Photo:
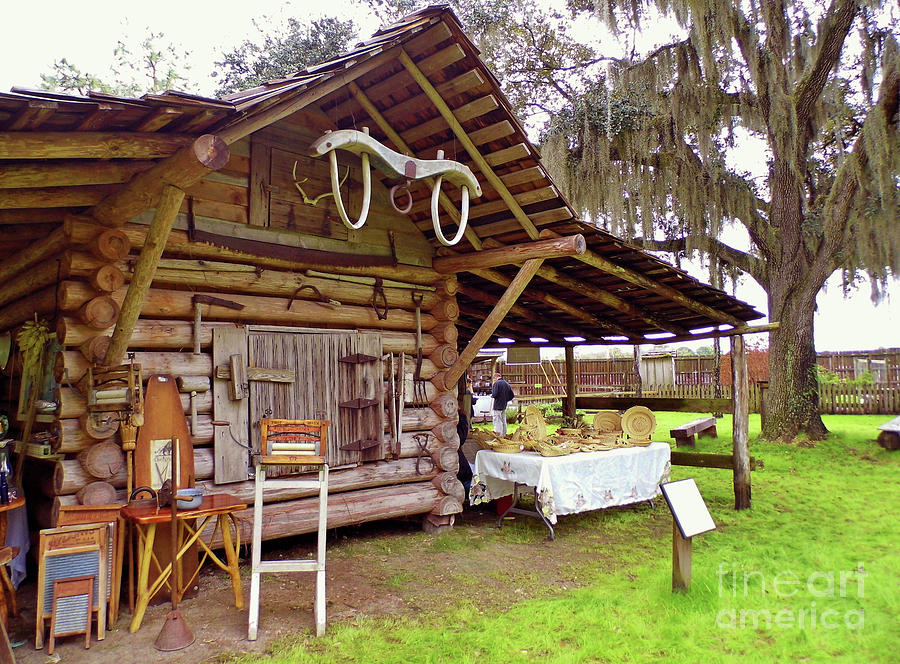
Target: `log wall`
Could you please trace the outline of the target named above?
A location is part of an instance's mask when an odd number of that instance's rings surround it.
[[[213,380],[212,330],[249,324],[381,332],[384,354],[405,355],[404,408],[398,441],[387,434],[389,459],[332,472],[329,526],[419,514],[443,517],[461,510],[462,487],[457,480],[456,396],[438,381],[430,380],[457,360],[456,277],[431,270],[432,246],[413,224],[390,207],[387,192],[375,181],[371,215],[364,229],[350,232],[339,220],[330,196],[313,206],[304,203],[291,175],[294,162],[305,190],[316,196],[329,189],[327,160],[311,160],[302,149],[322,132],[321,119],[301,113],[232,146],[228,165],[189,188],[127,347],[145,374],[167,373],[190,380]],[[102,359],[144,241],[152,209],[116,230],[71,216],[0,261],[0,330],[15,330],[37,314],[51,323],[61,347],[51,369],[58,383],[56,413],[41,416],[35,430],[55,432],[55,460],[28,460],[29,507],[36,526],[54,527],[60,505],[77,503],[77,491],[97,479],[84,468],[78,456],[101,442],[121,442],[118,432],[100,441],[85,430],[85,375],[92,362]],[[214,485],[212,390],[181,399],[185,415],[194,414],[193,441],[197,484],[210,492],[223,491],[252,501],[252,481]],[[302,491],[277,490],[266,496],[264,536],[265,540],[315,530],[315,499]],[[195,351],[193,294],[201,293],[243,304],[242,310],[203,304],[199,329],[199,353]],[[422,352],[418,390],[412,384],[417,347],[416,314],[409,285],[418,285],[421,302]],[[344,199],[352,217],[359,204],[361,187],[358,161],[350,166]],[[374,277],[381,278],[388,317],[380,319],[372,305]],[[233,240],[228,247],[188,239],[191,227]],[[4,399],[19,388],[14,361],[8,368]],[[125,470],[107,479],[124,501]],[[263,198],[251,193],[250,182],[264,182],[270,194]],[[297,253],[271,254],[272,245],[288,246]],[[392,380],[385,371],[385,395]],[[243,537],[250,537],[249,516]]]

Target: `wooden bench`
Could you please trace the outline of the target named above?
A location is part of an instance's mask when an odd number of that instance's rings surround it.
[[[699,418],[670,430],[670,436],[675,439],[677,447],[695,447],[695,436],[717,438],[716,421],[715,417]]]
[[[877,427],[880,431],[877,439],[879,444],[886,449],[891,450],[895,450],[900,449],[900,416],[899,416]]]

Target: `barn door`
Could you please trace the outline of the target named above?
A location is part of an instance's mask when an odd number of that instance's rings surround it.
[[[380,334],[374,333],[333,332],[286,332],[266,330],[251,330],[249,338],[249,353],[251,366],[276,366],[294,369],[296,377],[294,383],[250,383],[250,400],[251,447],[258,451],[260,442],[259,420],[265,418],[310,419],[325,419],[331,422],[327,440],[326,461],[333,467],[385,458],[383,408],[382,347]]]

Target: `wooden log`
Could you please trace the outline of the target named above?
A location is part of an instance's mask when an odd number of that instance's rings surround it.
[[[55,451],[67,454],[75,454],[98,442],[86,434],[81,427],[79,420],[71,419],[59,420],[60,438],[58,447]],[[192,435],[192,441],[194,445],[204,445],[213,442],[214,433],[211,415],[199,415],[197,425]],[[108,440],[120,443],[118,434]]]
[[[144,210],[153,207],[155,203],[163,194],[163,190],[168,187],[182,190],[189,187],[209,173],[225,166],[231,156],[226,143],[216,136],[207,134],[194,139],[192,143],[158,163],[154,167],[135,176],[126,187],[109,196],[89,210],[89,215],[106,226],[120,226]],[[148,134],[154,136],[159,134]]]
[[[119,429],[119,421],[117,415],[109,413],[90,414],[86,413],[79,418],[81,429],[87,436],[95,441],[104,441],[112,437]]]
[[[120,314],[120,308],[117,302],[113,298],[108,295],[102,295],[91,298],[82,305],[78,311],[77,316],[80,321],[89,328],[96,330],[102,330],[107,328],[116,322]]]
[[[173,258],[177,257],[256,265],[264,270],[269,269],[292,270],[321,270],[323,266],[321,259],[311,260],[280,258],[261,256],[248,252],[225,248],[201,242],[191,242],[186,231],[172,230],[166,242],[165,256]],[[330,268],[341,274],[365,276],[379,276],[384,278],[413,284],[430,285],[440,280],[441,276],[429,268],[401,263],[397,265],[343,265]],[[70,218],[63,224],[67,235],[72,245],[85,244],[98,232],[97,225]],[[133,247],[143,247],[145,228],[136,224],[127,224],[120,229],[128,235]]]
[[[438,515],[450,515],[460,513],[463,511],[462,501],[453,496],[445,495],[436,501],[431,513]]]
[[[27,511],[30,524],[39,529],[53,528],[57,527],[61,503],[59,497],[49,497],[33,493],[28,496],[27,506]],[[71,499],[71,504],[76,505],[80,505],[73,494],[72,496],[66,497]]]
[[[519,264],[531,259],[549,259],[583,254],[586,250],[586,241],[582,234],[574,235],[511,245],[469,253],[438,257],[433,260],[433,268],[438,272],[443,274]]]
[[[139,349],[183,349],[191,347],[193,330],[191,323],[186,321],[139,320],[132,333],[129,347]],[[69,316],[62,316],[57,321],[56,332],[59,343],[67,347],[78,346],[98,333]],[[201,328],[200,339],[202,348],[208,348],[212,342],[212,330],[218,327],[236,327],[235,322],[203,321]],[[102,330],[102,334],[112,334],[113,327]]]
[[[397,461],[383,461],[365,464],[348,469],[329,471],[329,490],[331,494],[370,488],[420,482],[434,477],[438,472],[435,468],[426,468],[426,464],[420,464],[420,471],[426,471],[417,473],[415,459],[405,459]],[[215,484],[213,480],[198,481],[196,486],[211,494],[224,490],[242,500],[249,502],[253,502],[255,482],[251,479],[244,482],[230,483],[226,486]],[[317,495],[318,489],[285,486],[267,489],[264,497],[265,503],[272,503]]]
[[[449,392],[443,392],[432,400],[429,405],[439,416],[445,419],[450,419],[456,417],[458,409],[458,402],[456,396]]]
[[[50,286],[10,303],[0,309],[0,330],[7,330],[28,320],[32,320],[36,315],[40,317],[53,314],[56,310],[56,287]]]
[[[120,446],[113,443],[102,442],[91,446],[77,454],[78,460],[86,472],[96,479],[105,480],[115,476],[125,468],[125,456]]]
[[[429,330],[429,331],[439,342],[453,346],[456,346],[458,338],[458,331],[455,324],[448,322],[444,322],[436,325]]]
[[[115,489],[110,483],[104,481],[93,481],[84,486],[76,492],[76,498],[81,505],[108,505],[114,503],[116,494]]]
[[[566,345],[564,350],[565,354],[565,366],[566,398],[564,402],[565,414],[573,419],[576,415],[576,398],[577,390],[576,367],[574,353],[574,347],[570,345]]]
[[[381,331],[383,352],[397,354],[401,353],[411,354],[415,354],[416,350],[416,335],[401,331],[389,330]],[[422,333],[422,350],[424,354],[429,356],[436,351],[439,345],[437,339],[430,334]],[[433,362],[435,358],[430,358]]]
[[[0,306],[1,306],[27,296],[36,291],[56,283],[60,277],[65,276],[60,262],[50,257],[38,264],[27,269],[4,282],[0,283]]]
[[[408,407],[404,409],[401,425],[402,431],[413,431],[430,430],[444,420],[430,408],[412,408]],[[383,421],[388,422],[387,415]]]
[[[455,345],[446,344],[442,344],[431,353],[429,355],[429,359],[434,363],[437,368],[445,368],[453,365],[458,359],[459,355]]]
[[[135,362],[141,364],[144,377],[154,374],[189,375],[212,376],[212,357],[208,354],[195,355],[191,353],[163,352],[136,352],[135,357]],[[65,376],[73,385],[84,376],[89,366],[83,355],[78,351],[64,351],[57,354],[55,373],[57,380],[64,382]]]
[[[125,356],[132,332],[142,311],[142,306],[151,284],[152,278],[165,247],[166,240],[185,195],[183,190],[170,184],[163,184],[154,218],[148,230],[129,285],[122,303],[122,312],[117,321],[104,362],[109,366],[119,364]],[[221,147],[226,155],[221,165],[227,162],[227,149],[223,143]],[[201,153],[193,156],[201,157]]]
[[[451,472],[443,472],[432,478],[432,483],[446,495],[456,498],[461,505],[465,500],[465,489],[461,482],[457,479],[456,474]]]
[[[125,283],[125,274],[117,267],[113,263],[101,265],[89,276],[88,281],[95,290],[102,292],[113,292],[123,287]]]
[[[63,387],[58,390],[57,397],[59,405],[57,415],[59,419],[79,418],[87,412],[87,399],[75,389],[67,387]],[[201,414],[208,414],[212,412],[212,396],[207,392],[198,392],[195,401],[197,412]],[[190,393],[181,393],[180,398],[184,414],[190,413]],[[196,377],[198,379],[210,380],[206,377]],[[190,379],[195,377],[186,377]]]
[[[455,521],[455,515],[439,515],[428,513],[423,520],[423,531],[428,534],[435,535],[441,534],[454,525]]]
[[[177,376],[176,381],[180,393],[186,393],[195,392],[200,393],[204,393],[210,390],[211,386],[209,377],[203,376]]]
[[[437,302],[428,312],[439,321],[445,322],[449,321],[453,322],[459,319],[460,311],[459,306],[455,298],[449,298]]]
[[[58,495],[68,495],[75,494],[79,489],[95,479],[85,471],[77,459],[66,459],[52,462],[53,467],[52,472],[59,474]],[[213,474],[213,452],[211,448],[195,448],[194,453],[194,462],[195,476],[198,480],[211,478]],[[121,471],[107,481],[117,489],[125,488],[127,479],[125,469]]]
[[[79,350],[89,363],[99,363],[105,357],[110,341],[110,337],[105,335],[97,335],[89,339],[79,346]]]
[[[23,273],[25,269],[61,252],[67,243],[67,236],[63,228],[54,231],[45,238],[30,245],[27,249],[18,252],[0,263],[0,283],[6,283],[15,276]]]
[[[24,465],[23,478],[24,485],[28,487],[30,492],[35,491],[45,496],[52,497],[59,494],[62,490],[64,485],[64,469],[59,461],[37,458],[29,458],[28,463]],[[78,488],[84,484],[94,479],[89,476],[86,482],[82,483]]]
[[[87,246],[89,253],[99,260],[106,262],[118,261],[128,256],[131,248],[131,242],[128,236],[120,230],[116,229],[104,229],[91,239]]]
[[[428,481],[362,490],[329,495],[327,521],[328,529],[379,520],[403,517],[431,512],[436,504],[445,497]],[[318,527],[318,499],[312,497],[263,505],[263,540],[271,540],[315,531]],[[253,518],[240,519],[241,541],[250,541]],[[212,547],[222,547],[221,535],[217,534]],[[204,536],[212,535],[213,527],[210,523],[209,528],[204,530]],[[450,509],[452,505],[446,504],[442,509]]]
[[[438,440],[444,443],[449,444],[454,447],[458,447],[459,443],[456,425],[457,423],[455,419],[450,420],[445,420],[432,427],[431,432]]]
[[[152,167],[156,163],[149,160],[132,160],[97,162],[87,162],[82,158],[62,161],[30,163],[21,162],[10,165],[0,166],[0,187],[9,188],[59,187],[68,186],[107,184],[117,184],[126,182],[137,173]]]
[[[191,141],[190,137],[172,134],[127,132],[68,132],[0,132],[0,159],[32,160],[37,159],[154,159],[171,155]]]
[[[159,286],[169,285],[190,287],[196,289],[208,289],[212,283],[221,292],[249,293],[306,300],[320,300],[319,296],[345,304],[371,306],[374,286],[342,280],[338,278],[312,277],[307,274],[270,269],[262,270],[251,265],[220,262],[173,259],[162,259],[153,278],[153,284]],[[413,309],[409,289],[385,286],[383,290],[389,309],[389,316],[393,309]],[[435,291],[421,290],[423,297],[422,308],[428,311],[440,301]]]
[[[749,443],[749,391],[748,366],[743,336],[731,336],[732,373],[733,385],[733,462],[733,480],[736,510],[749,509],[751,505],[751,489]]]
[[[415,330],[415,316],[411,311],[393,310],[385,320],[379,320],[371,306],[338,306],[311,301],[282,298],[229,294],[226,299],[245,306],[240,310],[214,305],[204,305],[204,320],[223,320],[272,325],[331,326],[345,328]],[[198,294],[221,298],[221,294],[214,291],[199,293],[169,290],[150,289],[143,300],[140,313],[146,318],[168,317],[192,320],[194,313],[192,296]],[[59,308],[63,311],[71,311],[81,306],[86,295],[91,295],[86,283],[64,280],[59,287]],[[421,318],[423,330],[428,331],[438,323],[429,313],[422,313]],[[124,299],[125,294],[122,288],[109,296],[120,302]]]
[[[530,259],[521,267],[510,285],[476,332],[472,337],[456,363],[448,369],[443,381],[445,385],[455,384],[470,365],[481,348],[486,344],[509,310],[514,304],[542,263],[541,259]]]

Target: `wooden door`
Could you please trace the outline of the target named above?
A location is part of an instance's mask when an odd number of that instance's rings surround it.
[[[259,420],[265,418],[305,419],[325,419],[331,422],[325,455],[328,463],[333,467],[385,458],[383,408],[382,351],[381,336],[376,333],[330,332],[307,332],[251,330],[249,337],[249,366],[289,368],[296,372],[296,380],[292,383],[250,382],[250,414],[251,446],[254,452],[259,451],[260,439]],[[372,360],[347,362],[346,357],[365,356]]]

